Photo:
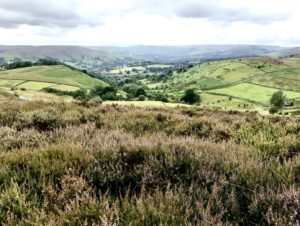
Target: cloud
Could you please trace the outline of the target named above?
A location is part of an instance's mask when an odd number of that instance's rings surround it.
[[[300,43],[300,30],[296,29],[300,20],[299,10],[300,2],[296,0],[208,0],[83,0],[0,0],[0,44],[60,44],[101,45],[131,45],[138,44],[171,45],[210,44],[242,44],[246,43],[255,44],[289,44],[289,39],[291,44]]]
[[[266,10],[262,10],[263,8],[258,9],[254,10],[250,8],[240,6],[236,7],[233,6],[229,7],[224,4],[222,6],[222,2],[213,2],[211,3],[192,3],[183,5],[175,10],[176,15],[180,17],[189,18],[197,18],[206,19],[212,21],[217,21],[226,23],[239,22],[248,22],[256,24],[266,24],[278,21],[286,20],[289,16],[288,13],[280,12],[269,12]]]
[[[0,27],[9,28],[19,27],[21,25],[25,25],[45,27],[51,27],[72,28],[85,25],[92,26],[98,25],[104,23],[109,17],[116,17],[138,13],[143,15],[154,14],[166,17],[176,16],[182,18],[201,18],[210,21],[221,21],[227,23],[243,21],[259,24],[265,24],[277,21],[284,20],[289,14],[280,11],[282,8],[275,12],[270,11],[270,4],[265,4],[258,0],[246,1],[241,5],[240,0],[210,0],[209,2],[202,0],[187,0],[183,1],[163,0],[75,0],[20,0],[4,0],[0,0]]]
[[[0,26],[6,28],[12,28],[17,27],[21,25],[26,25],[48,27],[75,27],[81,25],[91,25],[92,22],[83,18],[77,10],[79,2],[78,0],[64,0],[60,1],[46,0],[41,1],[39,0],[22,0],[21,4],[19,0],[0,0]]]

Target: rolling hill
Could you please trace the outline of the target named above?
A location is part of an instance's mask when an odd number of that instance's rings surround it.
[[[12,70],[0,71],[0,87],[2,91],[5,90],[8,92],[13,92],[24,97],[27,99],[32,99],[35,95],[40,96],[44,96],[44,99],[49,99],[50,96],[52,100],[54,95],[52,95],[41,92],[44,88],[52,88],[57,90],[66,91],[75,91],[82,88],[85,89],[91,89],[96,86],[107,86],[107,84],[100,80],[93,78],[86,74],[74,69],[61,65],[56,65],[54,66],[38,66],[16,69]]]
[[[113,52],[115,55],[131,57],[135,59],[165,63],[193,62],[197,62],[201,61],[221,59],[244,57],[255,56],[264,56],[287,50],[287,48],[276,46],[245,45],[194,45],[190,46],[141,46],[119,47],[111,47],[107,48],[103,47],[98,47],[97,50],[104,50],[108,52]]]
[[[283,90],[287,98],[291,100],[296,104],[293,108],[299,107],[300,93],[300,58],[296,57],[291,57],[276,59],[265,57],[256,57],[254,58],[245,58],[225,60],[208,62],[201,64],[195,66],[182,72],[176,72],[164,82],[154,83],[147,83],[149,89],[156,91],[167,93],[177,100],[181,97],[186,89],[193,89],[202,94],[204,105],[213,106],[217,106],[230,109],[233,108],[254,109],[258,107],[270,107],[269,101],[273,93],[279,90]]]
[[[77,46],[0,46],[0,56],[4,58],[18,58],[31,60],[43,58],[53,58],[61,60],[62,59],[66,60],[67,59],[74,59],[72,58],[79,59],[85,57],[99,57],[104,59],[109,57],[108,53],[100,50],[95,50],[90,48]]]
[[[0,46],[0,58],[9,59],[17,58],[31,60],[48,57],[57,59],[61,61],[80,61],[87,58],[91,61],[93,60],[97,62],[109,63],[116,62],[122,64],[127,62],[138,61],[174,62],[196,61],[198,62],[203,60],[232,58],[254,56],[262,56],[283,51],[287,51],[290,49],[276,46],[243,45],[195,45],[193,46],[140,46],[118,47],[110,47],[98,46],[94,47],[70,46]]]

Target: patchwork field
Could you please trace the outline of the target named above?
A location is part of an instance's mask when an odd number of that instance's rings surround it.
[[[11,88],[17,86],[19,84],[21,84],[25,81],[21,80],[10,80],[0,79],[0,87],[4,87]]]
[[[294,102],[293,110],[300,108],[300,73],[300,59],[295,57],[276,59],[263,57],[259,58],[255,58],[233,59],[208,62],[174,71],[172,75],[163,80],[151,79],[144,77],[140,79],[133,77],[140,84],[147,89],[149,93],[164,93],[172,103],[179,103],[186,89],[193,89],[202,96],[202,105],[216,108],[244,110],[254,110],[266,111],[270,104],[270,99],[274,92],[282,90],[287,98]],[[95,79],[81,72],[62,65],[57,66],[40,66],[4,71],[0,71],[0,87],[11,90],[11,94],[21,95],[29,99],[34,98],[39,92],[45,88],[51,88],[62,91],[75,91],[81,88],[87,89],[91,89],[96,86],[106,86],[107,84],[97,79]],[[167,104],[152,101],[140,102],[117,102],[121,105],[150,106],[163,106]],[[51,100],[59,97],[50,97]],[[126,92],[123,96],[126,100]]]
[[[64,66],[61,65],[57,66],[39,66],[3,71],[0,72],[0,79],[7,80],[14,80],[25,81],[36,82],[49,83],[61,85],[65,85],[77,87],[87,88],[91,88],[97,85],[105,85],[105,83],[99,80],[92,78],[81,72],[77,70],[73,70]],[[37,84],[32,84],[35,85]]]
[[[41,90],[45,88],[49,87],[53,85],[53,83],[41,82],[25,82],[19,85],[15,86],[17,88],[29,90]]]
[[[41,92],[44,88],[51,88],[62,91],[75,91],[82,88],[85,89],[91,89],[96,86],[104,86],[108,85],[100,80],[95,79],[77,70],[72,69],[62,65],[57,66],[39,66],[3,71],[0,72],[0,87],[4,90],[10,94],[13,94],[20,97],[21,99],[36,100],[48,100],[46,101],[58,100],[69,101],[72,97],[58,96],[52,94]]]
[[[224,109],[238,108],[243,109],[252,109],[270,107],[270,99],[275,91],[282,90],[288,99],[292,101],[300,97],[300,58],[294,57],[279,59],[275,59],[264,57],[259,58],[251,58],[224,60],[204,63],[192,67],[179,72],[176,72],[165,81],[156,83],[144,81],[142,82],[153,92],[157,91],[166,93],[175,100],[179,100],[186,89],[195,89],[202,97],[202,105],[207,106],[220,107]]]
[[[260,103],[264,105],[269,105],[270,98],[272,97],[273,93],[277,91],[279,89],[270,88],[246,83],[242,83],[242,84],[237,85],[226,88],[213,90],[214,93],[226,95],[255,102]],[[291,99],[300,98],[300,93],[296,92],[289,91],[285,91],[284,93],[288,99]]]
[[[195,66],[187,71],[183,73],[176,73],[172,76],[168,82],[173,84],[175,88],[176,87],[186,87],[186,86],[203,89],[212,89],[216,87],[241,81],[248,80],[252,77],[265,74],[266,72],[273,71],[281,70],[286,68],[288,66],[282,65],[272,64],[272,62],[266,62],[262,59],[254,59],[239,59],[210,62],[205,63]]]

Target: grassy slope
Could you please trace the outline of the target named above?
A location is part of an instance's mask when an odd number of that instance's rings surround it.
[[[96,86],[106,86],[107,84],[101,80],[95,79],[79,71],[70,69],[70,68],[60,65],[58,66],[38,66],[5,71],[0,71],[0,87],[6,92],[11,95],[19,96],[21,99],[28,100],[58,101],[72,101],[72,98],[67,96],[58,96],[54,94],[44,93],[46,92],[39,92],[44,88],[50,87],[52,88],[64,91],[73,91],[77,90],[81,88],[90,89]]]
[[[246,83],[242,83],[242,84],[237,85],[226,88],[213,90],[212,92],[217,93],[239,98],[251,101],[261,103],[265,105],[268,105],[271,98],[274,92],[276,92],[278,89],[271,88],[259,86],[260,85],[255,85]],[[284,92],[287,98],[291,99],[295,99],[300,97],[300,93],[288,91]]]
[[[42,82],[58,84],[62,84],[72,86],[86,88],[91,88],[97,85],[105,85],[105,83],[99,80],[92,78],[85,74],[76,70],[73,70],[67,67],[59,65],[61,66],[39,66],[27,68],[18,69],[0,72],[0,79],[6,79],[26,81]]]
[[[292,99],[299,97],[300,87],[300,58],[273,59],[269,58],[246,58],[242,59],[225,60],[205,63],[196,66],[183,73],[176,73],[164,83],[147,84],[150,89],[155,87],[155,90],[162,90],[178,98],[183,95],[185,89],[192,88],[199,92],[202,92],[204,105],[226,107],[232,107],[242,105],[244,109],[246,103],[252,105],[255,103],[262,105],[268,105],[270,97],[276,90],[283,89],[288,98]],[[228,95],[236,98],[233,102],[228,100]],[[224,93],[224,97],[220,96]],[[213,95],[218,93],[218,96]]]
[[[194,67],[184,73],[177,73],[171,77],[167,83],[172,84],[172,89],[190,88],[203,89],[213,89],[216,87],[242,81],[251,79],[253,77],[264,74],[270,71],[278,71],[287,67],[284,65],[279,65],[273,64],[269,62],[265,62],[264,68],[259,68],[263,61],[263,59],[237,59],[235,60],[229,60],[210,62],[205,63]]]
[[[8,80],[0,79],[0,87],[10,88],[13,87],[17,86],[17,85],[22,83],[25,81],[21,80]]]

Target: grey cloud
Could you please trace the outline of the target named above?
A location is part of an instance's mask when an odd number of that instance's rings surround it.
[[[21,25],[26,25],[39,26],[50,27],[54,26],[59,27],[75,27],[81,25],[92,25],[89,21],[84,20],[75,10],[76,2],[78,0],[72,0],[62,1],[65,3],[63,4],[58,3],[58,1],[44,0],[22,0],[22,4],[19,0],[0,0],[0,26],[6,28],[17,27]]]
[[[223,7],[217,4],[211,4],[207,3],[205,4],[190,4],[183,6],[179,7],[175,10],[176,15],[181,17],[190,18],[201,18],[210,20],[215,21],[220,21],[225,23],[247,21],[245,22],[250,22],[260,24],[267,24],[276,21],[284,20],[288,18],[288,15],[282,14],[270,14],[266,13],[262,14],[252,12],[248,9],[243,8],[237,9]]]
[[[232,6],[227,8],[224,0],[209,0],[209,2],[202,0],[134,0],[128,1],[130,8],[124,11],[116,9],[107,11],[99,9],[99,13],[92,16],[87,12],[81,12],[86,15],[80,15],[80,2],[86,1],[86,4],[93,4],[93,1],[85,0],[0,0],[0,27],[11,28],[17,27],[21,25],[26,25],[46,27],[51,27],[70,28],[85,25],[91,26],[100,24],[110,15],[118,15],[128,14],[136,12],[147,14],[157,14],[166,17],[176,15],[180,17],[191,18],[203,18],[212,21],[219,21],[227,23],[241,21],[246,21],[261,24],[266,24],[275,21],[287,19],[288,15],[282,14],[268,14],[266,8],[260,12],[256,10],[251,11],[251,7],[247,8],[233,8]]]

